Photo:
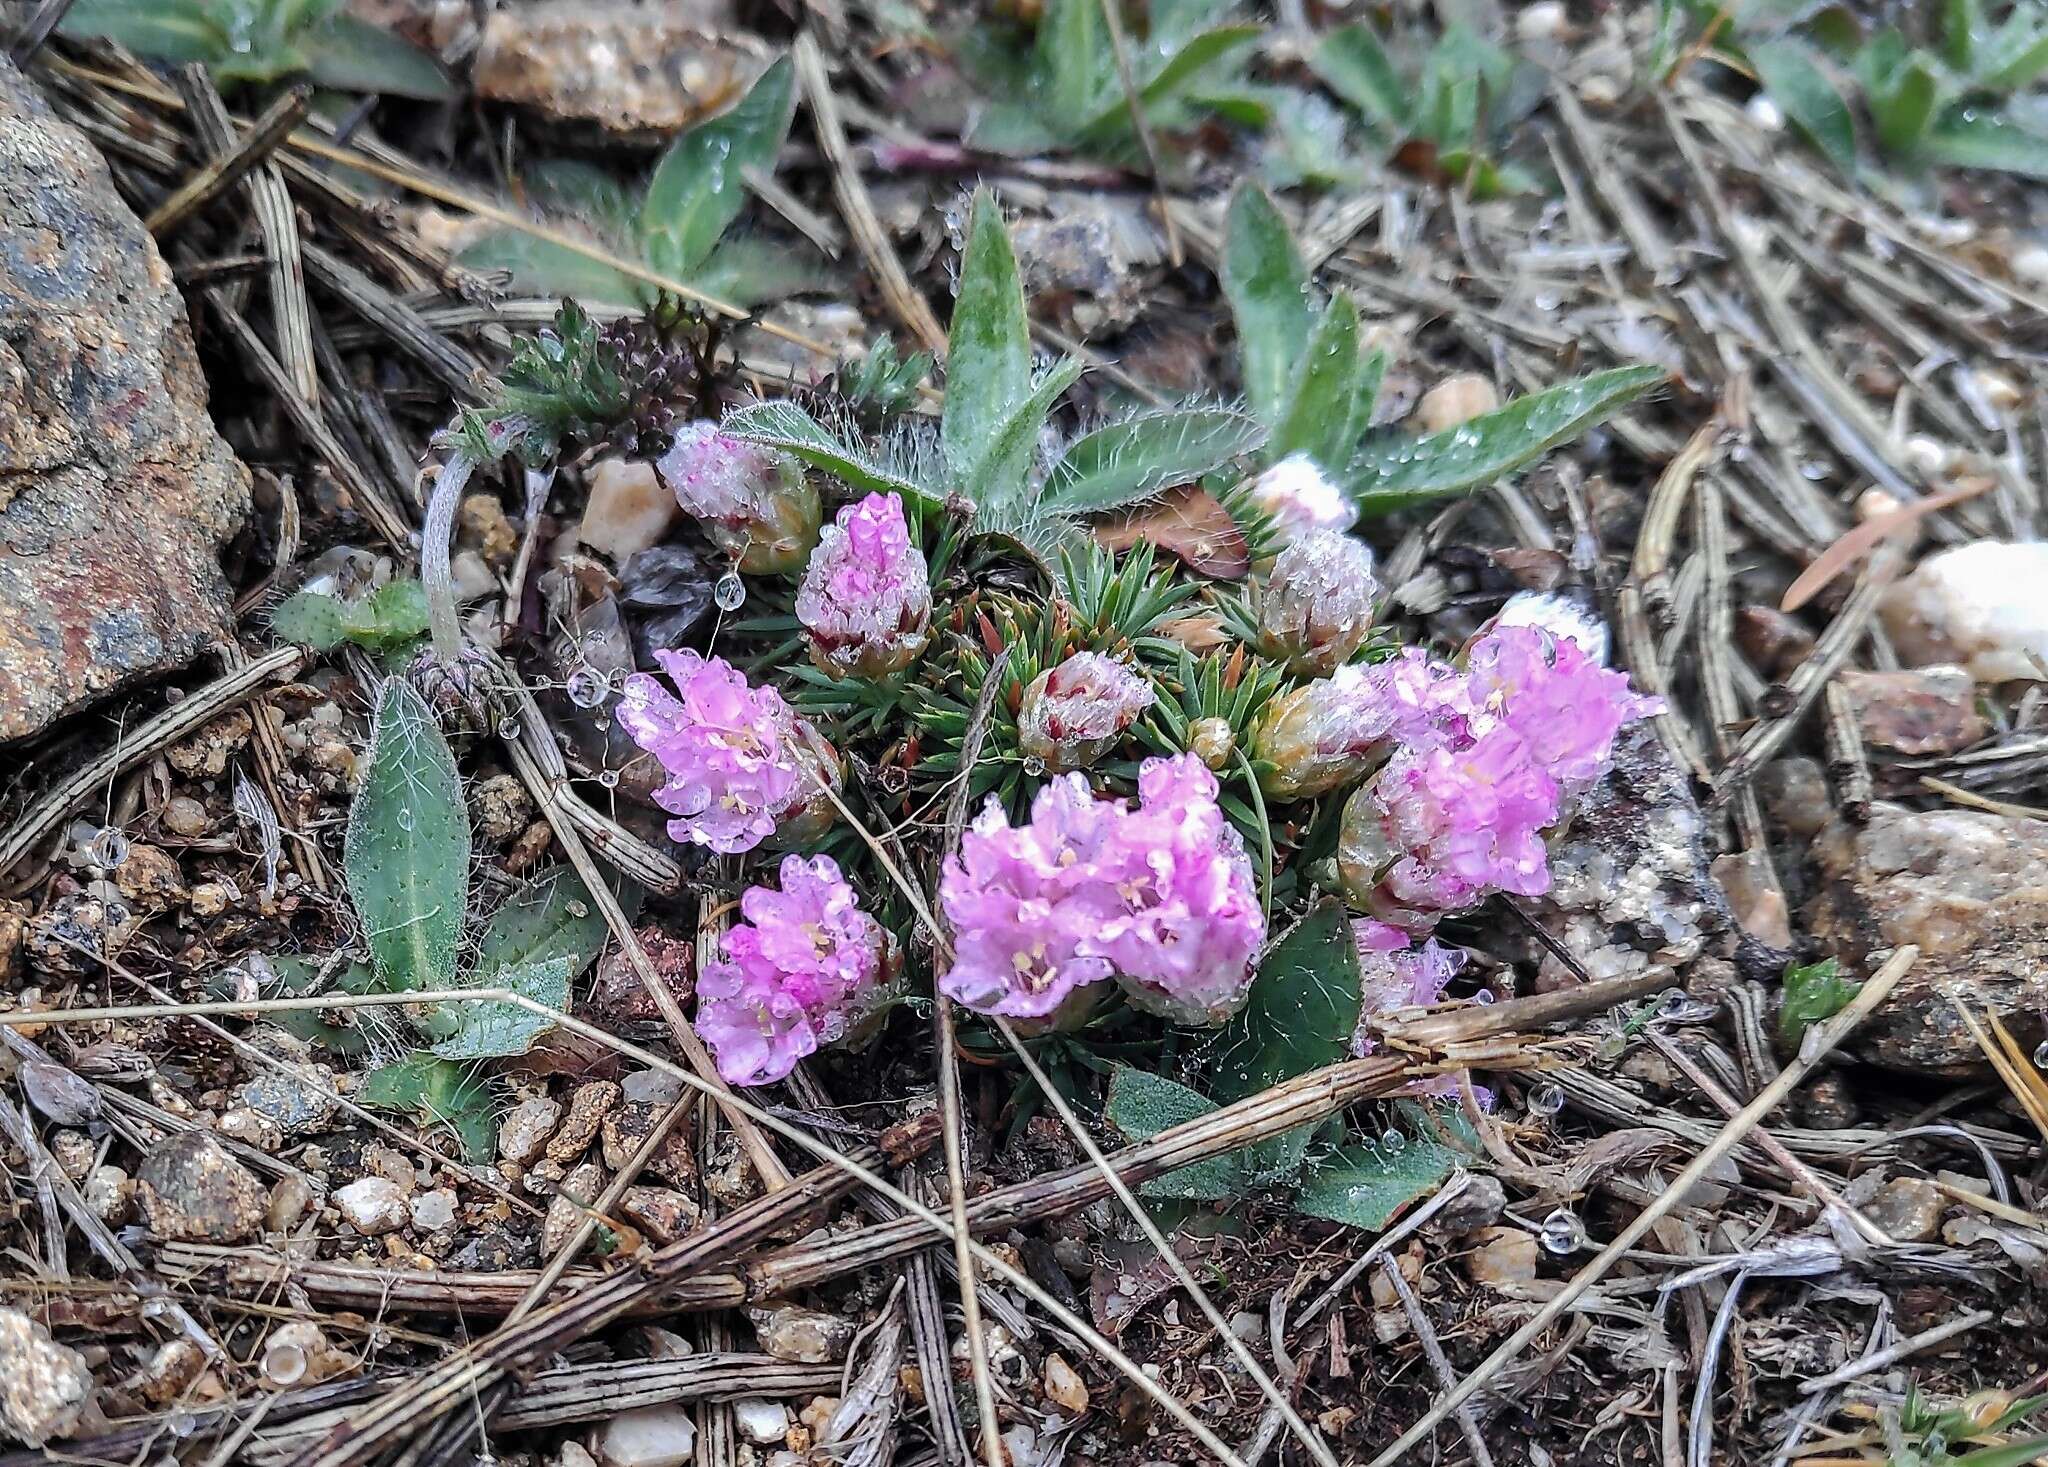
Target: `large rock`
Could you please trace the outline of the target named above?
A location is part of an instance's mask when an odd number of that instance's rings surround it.
[[[472,82],[480,98],[531,107],[557,123],[617,141],[652,141],[672,134],[737,97],[762,72],[770,55],[766,46],[734,30],[726,0],[680,0],[645,6],[626,0],[541,0],[496,10],[485,25]]]
[[[1921,955],[1885,1005],[1867,1019],[1849,1042],[1878,1063],[1918,1072],[1957,1076],[1985,1068],[1984,1057],[1945,993],[1957,990],[1976,1011],[1995,1010],[2029,1051],[2042,1036],[2042,1012],[2048,1004],[2048,823],[1971,810],[1948,809],[1917,812],[1879,802],[1863,826],[1836,824],[1815,843],[1823,885],[1809,913],[1811,934],[1856,977],[1866,976],[1890,949],[1916,943]]]
[[[218,553],[248,513],[249,478],[206,416],[206,393],[180,297],[150,236],[116,193],[105,164],[81,133],[56,118],[38,91],[0,57],[0,743],[34,733],[51,721],[133,681],[184,666],[229,624],[229,602]]]

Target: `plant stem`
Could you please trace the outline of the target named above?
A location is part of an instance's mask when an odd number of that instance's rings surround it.
[[[435,480],[422,531],[421,577],[427,599],[434,654],[443,664],[454,665],[462,652],[462,633],[450,562],[454,521],[463,493],[476,465],[467,451],[456,448]]]

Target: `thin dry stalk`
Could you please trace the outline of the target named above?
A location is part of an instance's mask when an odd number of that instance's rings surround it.
[[[312,95],[312,87],[302,83],[286,90],[250,123],[230,149],[213,157],[150,213],[144,223],[150,234],[161,237],[235,187],[270,156],[288,134],[304,120]]]
[[[1790,1095],[1807,1073],[1885,999],[1918,958],[1918,947],[1905,946],[1863,985],[1856,998],[1837,1016],[1811,1028],[1797,1058],[1729,1122],[1661,1194],[1460,1384],[1449,1391],[1412,1427],[1371,1462],[1371,1467],[1393,1467],[1432,1435],[1437,1425],[1481,1390],[1596,1283],[1665,1216],[1677,1206],[1692,1186],[1744,1139],[1749,1131]]]
[[[1395,1260],[1386,1256],[1380,1263],[1381,1273],[1397,1296],[1440,1385],[1447,1389],[1456,1385],[1457,1376],[1420,1301]],[[1472,1406],[1468,1403],[1456,1411],[1457,1420],[1475,1467],[1494,1467]]]
[[[963,1152],[964,1111],[961,1103],[956,1034],[951,1000],[941,992],[935,998],[933,1030],[937,1056],[938,1090],[955,1261],[959,1281],[963,1323],[968,1345],[979,1421],[981,1450],[988,1467],[1006,1467],[978,1296],[966,1206]]]
[[[1145,155],[1166,236],[1169,263],[1177,269],[1184,263],[1184,251],[1174,222],[1172,200],[1167,191],[1160,153],[1146,113],[1129,54],[1129,46],[1115,0],[1099,0],[1100,8],[1111,43],[1120,84],[1124,93],[1133,128]]]

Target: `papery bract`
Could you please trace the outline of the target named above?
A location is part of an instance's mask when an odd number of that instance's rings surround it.
[[[1369,634],[1380,589],[1370,548],[1352,536],[1329,530],[1313,530],[1299,537],[1279,554],[1258,596],[1261,653],[1285,663],[1297,676],[1327,676],[1357,653]]]
[[[707,964],[698,982],[698,1030],[715,1055],[722,1078],[734,1085],[763,1085],[785,1078],[802,1058],[841,1038],[884,982],[889,944],[880,926],[862,910],[836,864],[828,857],[805,858],[786,856],[779,870],[780,889],[752,886],[741,899],[742,920],[723,936],[724,958]]]
[[[714,421],[700,420],[676,430],[670,449],[655,464],[656,472],[684,511],[699,521],[707,536],[751,575],[795,571],[818,541],[821,504],[800,463],[791,456],[726,435]]]
[[[833,677],[879,677],[907,666],[925,649],[931,602],[925,559],[912,542],[902,503],[896,494],[873,494],[841,510],[834,524],[826,527],[812,554],[796,599],[795,612],[806,629],[811,660]]]
[[[1078,652],[1036,677],[1023,693],[1017,717],[1019,744],[1026,756],[1040,760],[1048,771],[1058,773],[1085,767],[1101,756],[1157,697],[1145,676],[1114,658],[1095,652]]]
[[[779,817],[803,795],[799,766],[792,750],[793,714],[774,688],[751,688],[743,674],[724,661],[688,649],[655,653],[681,697],[673,696],[654,675],[638,674],[629,678],[617,709],[620,722],[637,743],[659,760],[670,779],[652,794],[656,803],[675,817],[668,825],[671,838],[731,855],[749,850],[773,833]]]
[[[1355,920],[1353,928],[1361,964],[1361,1022],[1353,1042],[1353,1052],[1361,1057],[1374,1053],[1375,1039],[1367,1021],[1411,1007],[1426,1007],[1440,1002],[1447,987],[1464,965],[1464,950],[1445,947],[1429,937],[1418,942],[1408,931],[1370,918]]]
[[[1267,766],[1261,772],[1261,789],[1271,798],[1287,800],[1317,797],[1363,777],[1384,760],[1397,744],[1433,746],[1462,737],[1466,717],[1462,681],[1450,668],[1411,648],[1379,665],[1345,664],[1327,679],[1316,680],[1270,701],[1253,729],[1254,754]]]
[[[1270,516],[1283,542],[1289,543],[1314,530],[1342,531],[1348,529],[1357,519],[1357,510],[1341,489],[1327,477],[1307,454],[1290,455],[1264,471],[1252,483],[1248,493],[1256,506]]]

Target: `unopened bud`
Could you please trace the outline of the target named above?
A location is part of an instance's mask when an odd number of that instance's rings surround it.
[[[1283,661],[1296,675],[1324,677],[1352,658],[1369,634],[1379,589],[1371,550],[1361,541],[1336,531],[1320,530],[1305,534],[1279,554],[1260,596],[1260,649],[1266,656]]]
[[[704,419],[676,431],[671,449],[656,463],[656,471],[684,510],[698,520],[711,541],[736,559],[740,569],[750,575],[792,571],[801,566],[818,540],[821,512],[819,500],[800,463],[787,454],[742,441],[720,431],[717,424]]]
[[[1156,698],[1145,677],[1110,656],[1082,651],[1041,674],[1025,689],[1018,715],[1019,742],[1025,756],[1041,761],[1049,774],[1084,768],[1102,755]]]
[[[1204,717],[1191,723],[1188,730],[1188,750],[1212,770],[1219,770],[1231,760],[1236,748],[1235,734],[1229,722],[1219,717]]]

